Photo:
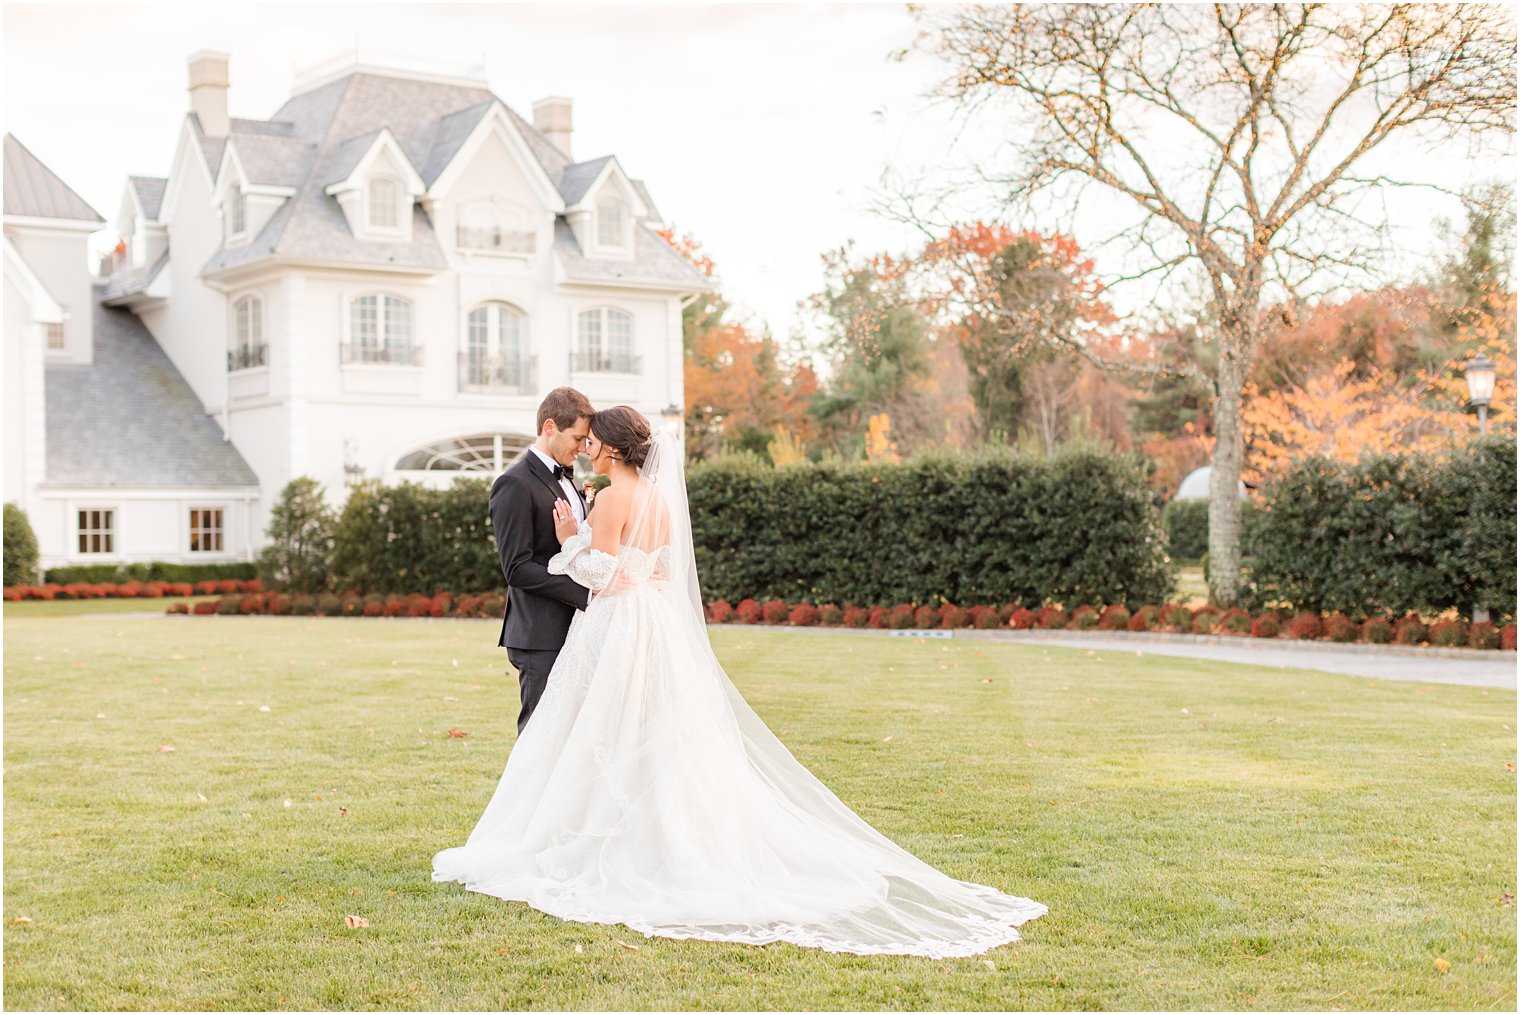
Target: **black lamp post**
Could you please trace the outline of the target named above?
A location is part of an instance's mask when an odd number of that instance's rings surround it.
[[[1480,435],[1487,435],[1487,413],[1492,397],[1496,374],[1496,363],[1486,355],[1480,354],[1466,364],[1464,371],[1471,404],[1477,407],[1480,426]],[[1472,617],[1473,623],[1489,622],[1490,618],[1489,611],[1481,603],[1474,605]]]

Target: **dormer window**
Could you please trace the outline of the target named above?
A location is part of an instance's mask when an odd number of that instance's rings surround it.
[[[603,247],[621,248],[624,244],[626,205],[615,197],[599,201],[597,208],[597,243]]]
[[[369,228],[379,230],[397,230],[399,226],[399,188],[395,180],[383,177],[372,180],[368,187],[367,223]]]
[[[234,187],[229,197],[229,219],[231,236],[242,236],[246,231],[246,199],[240,187]]]

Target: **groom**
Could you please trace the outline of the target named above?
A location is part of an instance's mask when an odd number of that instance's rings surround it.
[[[507,648],[509,660],[518,672],[521,708],[517,723],[520,736],[541,697],[575,611],[588,606],[590,591],[565,575],[550,575],[546,565],[560,549],[553,518],[556,500],[567,500],[578,521],[586,518],[585,498],[573,481],[571,466],[585,447],[594,410],[582,392],[562,386],[548,393],[537,410],[537,439],[531,447],[495,481],[489,495],[489,510],[508,594],[499,645]]]

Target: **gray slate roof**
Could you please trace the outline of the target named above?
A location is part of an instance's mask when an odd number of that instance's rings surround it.
[[[257,477],[233,445],[223,440],[219,425],[203,411],[200,401],[138,318],[132,312],[94,304],[92,365],[52,364],[45,365],[46,443],[46,484],[55,485],[146,487],[258,487]]]
[[[91,206],[12,135],[8,133],[4,136],[3,155],[3,214],[49,219],[77,220],[103,223],[104,219]]]
[[[104,284],[98,294],[98,300],[107,303],[142,293],[148,288],[169,262],[169,252],[166,248],[155,262],[143,268],[123,269],[114,272],[104,280]]]
[[[643,225],[636,225],[633,231],[635,240],[634,257],[626,259],[588,257],[578,243],[569,224],[561,220],[556,223],[555,249],[569,280],[584,282],[616,282],[668,286],[689,291],[710,291],[713,287],[711,281],[704,276],[682,255]]]
[[[261,182],[280,182],[298,188],[249,243],[217,250],[201,270],[206,274],[276,256],[341,263],[383,264],[437,271],[447,267],[447,258],[426,213],[415,207],[411,241],[360,241],[352,233],[336,199],[324,193],[330,183],[347,178],[382,128],[388,128],[425,183],[431,186],[458,151],[467,137],[498,100],[485,86],[451,84],[356,72],[290,98],[269,121],[233,120],[230,133],[250,175],[246,150],[259,152]],[[584,258],[571,236],[569,250],[562,245],[568,230],[556,229],[556,250],[578,279],[618,281],[631,278],[707,290],[710,282],[658,239],[639,228],[634,263]],[[580,199],[608,158],[575,164],[513,110],[501,106],[568,204]],[[202,148],[215,175],[222,148],[200,134]],[[640,194],[652,210],[653,206],[641,182]]]
[[[139,176],[128,176],[128,182],[136,194],[146,217],[150,220],[156,221],[159,217],[168,180],[164,178]]]
[[[612,160],[612,156],[604,156],[597,159],[567,166],[563,171],[559,183],[559,190],[566,205],[573,205],[580,202],[605,166]]]

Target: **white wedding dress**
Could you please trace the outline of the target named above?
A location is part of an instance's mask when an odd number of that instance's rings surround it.
[[[591,528],[586,522],[548,566],[600,592],[573,622],[538,707],[513,748],[497,790],[464,846],[443,850],[434,857],[433,880],[462,882],[469,890],[524,903],[565,920],[625,925],[648,936],[762,944],[780,941],[842,953],[969,956],[1018,939],[1017,926],[1048,911],[1042,904],[948,876],[925,864],[870,827],[795,760],[739,695],[710,650],[697,594],[679,442],[662,436],[642,471],[652,498],[670,506],[670,542],[644,551],[630,538],[616,557],[591,548]]]

